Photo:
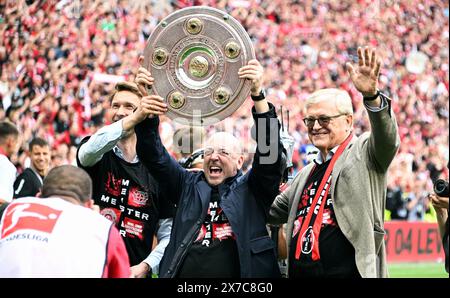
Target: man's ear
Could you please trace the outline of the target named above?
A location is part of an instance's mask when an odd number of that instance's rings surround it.
[[[141,65],[142,67],[145,58],[144,57],[143,55],[140,55],[138,59],[139,65]]]
[[[7,148],[13,148],[16,144],[15,145],[15,140],[14,136],[10,135],[8,136],[7,136],[6,140],[6,144]]]
[[[349,124],[351,130],[353,126],[353,115],[348,115],[346,118],[348,124]]]
[[[237,166],[238,164],[237,169],[240,170],[241,170],[244,162],[244,157],[243,155],[239,155],[237,162]]]

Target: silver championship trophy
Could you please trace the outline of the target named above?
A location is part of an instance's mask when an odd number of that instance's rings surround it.
[[[226,13],[217,9],[201,6],[196,6],[179,10],[169,15],[160,22],[150,36],[147,42],[144,53],[144,67],[150,71],[155,79],[153,86],[149,90],[149,94],[156,94],[165,99],[169,110],[167,114],[171,119],[186,125],[210,125],[222,120],[229,116],[238,109],[249,95],[251,86],[251,81],[238,78],[238,70],[250,60],[255,58],[254,48],[248,34],[238,21]]]

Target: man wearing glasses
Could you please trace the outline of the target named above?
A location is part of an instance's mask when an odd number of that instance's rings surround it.
[[[288,274],[290,278],[310,277],[387,277],[387,272],[385,255],[383,222],[386,193],[386,172],[399,147],[399,140],[396,121],[391,109],[390,99],[377,90],[378,80],[381,64],[375,50],[358,48],[359,66],[354,68],[350,63],[346,65],[351,79],[357,90],[362,94],[371,125],[372,131],[358,137],[353,134],[353,111],[351,99],[346,91],[335,89],[325,89],[314,92],[306,101],[304,122],[311,142],[320,151],[314,161],[301,170],[288,189],[276,198],[270,211],[271,221],[276,224],[287,222]]]
[[[206,143],[204,150],[203,172],[190,172],[180,166],[168,153],[162,144],[158,131],[159,120],[158,116],[167,113],[167,106],[161,97],[153,95],[142,98],[140,110],[151,117],[136,125],[137,144],[136,148],[139,158],[164,188],[168,196],[178,205],[170,242],[166,249],[160,268],[160,277],[195,278],[213,277],[218,278],[261,277],[281,277],[275,254],[275,245],[269,236],[266,227],[267,216],[272,202],[277,194],[282,174],[280,165],[282,146],[278,132],[281,124],[277,121],[274,105],[268,103],[262,91],[262,81],[263,69],[257,60],[251,60],[248,64],[240,69],[238,73],[240,79],[248,79],[252,81],[253,118],[256,124],[257,147],[251,170],[244,175],[241,170],[244,160],[243,152],[239,140],[230,134],[223,132],[214,134]],[[136,82],[141,85],[152,84],[151,73],[140,67]],[[264,147],[269,150],[260,150]]]

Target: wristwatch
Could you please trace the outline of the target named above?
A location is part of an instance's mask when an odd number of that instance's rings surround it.
[[[251,99],[256,102],[256,101],[260,101],[266,98],[266,94],[264,89],[261,89],[260,94],[256,96],[252,95],[251,94]]]
[[[380,92],[378,89],[376,93],[374,96],[368,97],[364,97],[363,95],[363,100],[366,101],[371,101],[377,99],[380,94]]]

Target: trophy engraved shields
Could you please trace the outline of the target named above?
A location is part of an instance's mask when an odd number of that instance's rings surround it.
[[[156,94],[164,98],[168,106],[167,116],[180,123],[190,125],[210,125],[222,120],[232,114],[245,100],[250,94],[251,82],[246,79],[238,79],[238,70],[250,60],[255,58],[254,48],[247,33],[240,23],[228,14],[217,9],[203,6],[198,6],[181,9],[171,14],[159,23],[148,39],[144,53],[144,65],[156,80],[149,90],[149,94]]]

